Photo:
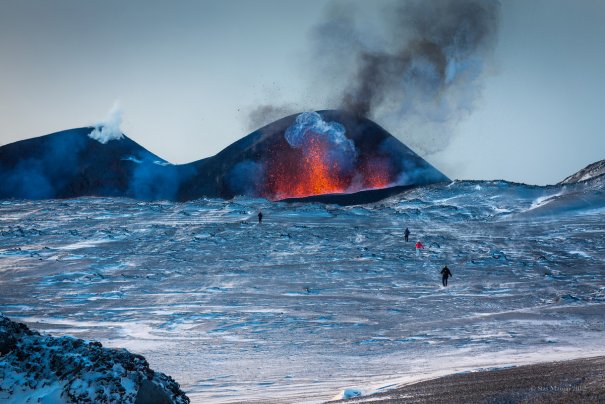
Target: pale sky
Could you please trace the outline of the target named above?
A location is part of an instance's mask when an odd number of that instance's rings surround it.
[[[116,100],[120,101],[124,119],[122,131],[149,150],[174,163],[184,163],[213,155],[253,130],[248,115],[255,105],[271,103],[284,104],[299,110],[318,110],[338,107],[312,82],[311,32],[325,14],[327,1],[250,0],[246,1],[174,1],[0,0],[0,145],[61,130],[89,125],[102,121]],[[536,184],[555,183],[588,164],[605,158],[605,138],[601,112],[605,102],[605,2],[598,0],[503,0],[499,34],[492,62],[483,79],[483,90],[471,113],[454,125],[449,146],[438,154],[422,155],[452,179],[501,179]],[[385,1],[352,1],[365,13],[378,15]],[[406,144],[406,134],[377,120],[377,122]]]

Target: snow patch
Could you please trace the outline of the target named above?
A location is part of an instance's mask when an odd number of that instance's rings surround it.
[[[360,397],[363,395],[363,391],[360,389],[356,387],[349,387],[351,388],[346,388],[339,394],[332,399],[337,400],[344,400],[353,398]]]
[[[142,163],[142,160],[135,158],[137,157],[131,156],[129,156],[121,159],[124,161],[131,161],[135,163],[140,164]]]
[[[544,196],[536,198],[528,209],[528,210],[532,210],[545,205],[551,202],[564,193],[561,192],[553,195]]]
[[[591,258],[591,256],[585,252],[583,251],[577,250],[573,250],[568,252],[571,254],[579,255],[586,258]]]

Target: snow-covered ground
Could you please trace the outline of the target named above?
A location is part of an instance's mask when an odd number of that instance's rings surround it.
[[[175,378],[193,402],[268,401],[315,402],[332,398],[344,389],[354,387],[366,393],[381,387],[469,369],[605,354],[605,194],[602,182],[539,188],[493,180],[489,182],[455,182],[449,185],[420,188],[373,205],[348,207],[277,203],[244,198],[231,201],[203,200],[187,203],[147,203],[121,199],[83,199],[60,201],[0,201],[0,311],[41,331],[101,341],[105,346],[122,347],[146,357],[151,367]],[[453,274],[448,288],[442,288],[439,271],[447,263]],[[415,257],[414,242],[420,239],[427,247],[420,258]],[[412,232],[409,244],[402,241],[405,226]],[[265,213],[262,225],[255,223],[258,208]]]

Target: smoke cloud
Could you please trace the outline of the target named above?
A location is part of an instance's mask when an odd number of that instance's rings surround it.
[[[325,122],[317,112],[305,112],[298,115],[294,123],[285,131],[284,136],[289,145],[295,148],[304,148],[308,147],[312,137],[315,137],[329,145],[327,158],[331,161],[339,163],[339,167],[343,169],[348,169],[354,164],[357,154],[355,146],[352,140],[348,139],[345,134],[346,130],[344,126],[337,122]]]
[[[335,122],[325,122],[317,112],[304,112],[297,116],[295,122],[285,131],[285,138],[292,147],[299,148],[304,144],[305,138],[310,132],[323,135],[329,139],[331,143],[338,145],[351,142],[345,135],[346,130],[342,124]]]
[[[406,143],[426,154],[437,152],[447,146],[453,132],[453,125],[471,112],[480,95],[483,77],[490,60],[490,54],[495,44],[499,22],[500,5],[497,0],[408,0],[403,2],[391,3],[387,6],[379,28],[369,29],[366,22],[358,23],[351,7],[333,7],[328,10],[325,21],[316,27],[313,35],[315,58],[321,59],[321,76],[334,77],[339,71],[342,77],[338,88],[332,87],[333,94],[328,97],[334,99],[339,107],[355,114],[371,118],[404,138]]]
[[[122,138],[123,134],[120,128],[122,121],[122,110],[119,101],[115,101],[105,121],[95,124],[93,130],[89,135],[89,137],[98,141],[103,144],[105,144],[112,140],[117,140]]]
[[[449,143],[455,131],[455,125],[471,113],[480,98],[484,77],[489,68],[499,26],[500,4],[498,0],[403,0],[387,2],[382,13],[376,21],[355,7],[355,3],[334,1],[327,7],[323,19],[311,32],[312,49],[306,53],[305,62],[300,67],[311,74],[308,80],[309,93],[314,94],[316,105],[304,105],[305,109],[342,109],[374,120],[421,154],[428,155],[443,150]],[[294,113],[295,104],[276,103],[262,105],[252,110],[248,116],[250,127],[255,129],[281,117]]]

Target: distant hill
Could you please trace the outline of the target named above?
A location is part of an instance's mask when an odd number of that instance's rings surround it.
[[[0,198],[44,199],[57,198],[70,198],[82,196],[121,196],[139,199],[174,199],[178,188],[172,183],[178,180],[177,170],[164,160],[150,152],[127,137],[110,141],[103,144],[87,135],[95,128],[85,127],[59,132],[10,144],[0,147]]]
[[[591,164],[561,181],[559,184],[568,184],[580,182],[589,180],[605,174],[605,160],[602,160]]]
[[[89,136],[95,128],[87,127],[68,130],[17,142],[0,147],[0,198],[43,199],[88,196],[114,196],[148,200],[170,200],[183,201],[206,197],[218,197],[228,199],[238,195],[261,197],[273,200],[313,197],[319,195],[357,194],[371,200],[393,192],[383,191],[373,196],[364,191],[397,187],[396,190],[413,186],[449,181],[447,177],[374,122],[340,111],[318,111],[288,116],[259,129],[229,146],[214,156],[183,165],[172,165],[125,136],[102,143]]]

